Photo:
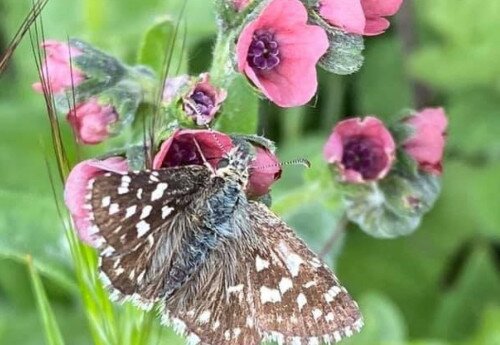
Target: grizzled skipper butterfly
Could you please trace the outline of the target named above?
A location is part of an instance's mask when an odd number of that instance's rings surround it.
[[[235,146],[220,162],[216,170],[209,165],[196,165],[132,172],[124,175],[108,173],[89,181],[87,203],[99,245],[101,275],[115,299],[132,301],[146,310],[157,304],[161,306],[162,320],[187,337],[190,344],[222,345],[255,345],[268,340],[275,340],[280,344],[309,345],[337,342],[360,330],[363,323],[358,307],[327,266],[296,236],[292,230],[262,203],[247,199],[244,191],[249,178],[249,164],[252,158],[241,146]]]

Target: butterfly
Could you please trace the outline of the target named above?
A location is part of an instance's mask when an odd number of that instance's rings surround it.
[[[359,331],[364,323],[357,305],[327,266],[296,236],[292,229],[262,203],[248,199],[244,191],[249,178],[249,163],[253,157],[241,146],[236,146],[219,161],[216,169],[207,164],[138,171],[124,174],[107,173],[89,181],[87,203],[100,254],[101,277],[115,300],[132,302],[145,310],[159,304],[163,323],[170,325],[187,338],[189,344],[222,345],[255,345],[265,341],[275,341],[280,344],[307,345],[337,342]]]

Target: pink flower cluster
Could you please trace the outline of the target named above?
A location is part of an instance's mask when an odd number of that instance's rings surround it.
[[[364,118],[354,118],[342,121],[334,129],[324,147],[324,158],[338,169],[341,180],[351,183],[363,183],[383,179],[390,171],[395,161],[396,153],[396,143],[391,133],[380,120],[371,116]],[[445,142],[445,133],[447,125],[447,119],[443,108],[427,108],[404,119],[404,123],[410,127],[413,134],[402,143],[402,147],[406,153],[415,160],[421,170],[431,174],[440,175],[442,171],[442,161]]]
[[[204,158],[216,170],[221,158],[234,147],[232,139],[226,134],[209,130],[176,130],[168,139],[164,141],[159,150],[155,155],[152,168],[158,169],[190,165],[204,165]],[[84,206],[89,180],[107,172],[112,172],[122,174],[128,170],[127,161],[121,157],[113,157],[102,160],[93,159],[84,161],[75,166],[68,177],[65,187],[65,202],[70,212],[79,236],[84,242],[90,245],[95,245],[95,240],[92,235],[88,210]],[[262,146],[255,145],[254,158],[249,168],[250,176],[246,191],[247,195],[253,199],[264,195],[269,192],[271,185],[281,177],[281,167],[274,153]],[[199,145],[200,151],[196,146],[195,141]]]
[[[51,93],[55,94],[74,89],[85,81],[87,78],[83,72],[76,67],[72,63],[74,59],[82,54],[80,50],[66,43],[51,40],[43,42],[42,47],[45,51],[46,59],[42,65],[41,72],[44,81],[44,85],[40,82],[33,84],[33,89],[40,93]],[[108,104],[103,104],[96,98],[92,98],[84,102],[77,104],[67,113],[67,119],[72,127],[76,137],[80,143],[89,145],[98,144],[110,137],[109,126],[118,121],[118,115],[114,108]]]
[[[329,42],[325,29],[319,26],[308,24],[308,13],[304,5],[298,0],[271,0],[258,16],[244,27],[238,39],[236,48],[238,71],[242,73],[270,100],[281,107],[291,107],[303,105],[310,101],[316,93],[317,87],[316,64],[329,48]],[[384,32],[390,24],[384,17],[396,14],[403,0],[319,0],[319,13],[327,22],[348,32],[366,35],[376,35]],[[239,10],[247,1],[234,1],[234,4]]]

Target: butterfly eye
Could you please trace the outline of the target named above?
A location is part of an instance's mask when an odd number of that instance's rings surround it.
[[[217,168],[219,169],[227,167],[229,164],[229,160],[226,158],[222,158],[218,163]]]

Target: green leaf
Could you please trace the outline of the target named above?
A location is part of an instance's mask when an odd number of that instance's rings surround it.
[[[500,275],[496,267],[494,258],[488,247],[481,243],[477,244],[469,258],[456,284],[452,286],[449,292],[444,295],[439,305],[435,320],[433,329],[436,336],[457,340],[463,339],[469,337],[475,330],[478,325],[479,316],[486,305],[500,305]]]
[[[360,333],[356,334],[350,339],[345,340],[342,344],[351,345],[365,345],[388,344],[402,344],[406,339],[407,328],[403,316],[396,305],[389,299],[383,295],[375,293],[370,293],[361,297],[359,301],[360,309],[364,317],[365,324]]]
[[[75,284],[69,273],[69,254],[65,244],[65,236],[63,227],[58,215],[53,198],[49,197],[44,197],[23,192],[16,192],[5,190],[0,190],[0,207],[3,211],[0,216],[0,256],[11,258],[24,261],[27,255],[33,256],[33,264],[37,270],[69,289],[75,289]]]
[[[147,30],[140,46],[138,57],[138,63],[149,66],[159,75],[163,75],[165,67],[164,65],[170,61],[169,68],[170,74],[176,73],[178,70],[182,73],[187,71],[187,59],[183,59],[182,42],[182,37],[179,32],[175,38],[176,22],[170,18],[161,18]]]
[[[402,109],[412,107],[412,94],[406,72],[404,56],[403,57],[401,44],[395,36],[386,35],[384,36],[367,42],[366,48],[364,53],[365,57],[365,62],[363,67],[356,75],[356,113],[361,114],[373,114],[384,119],[389,120]]]
[[[30,257],[28,257],[27,261],[30,273],[32,285],[34,293],[41,319],[43,322],[47,344],[48,345],[64,345],[64,343],[60,329],[51,307],[44,288],[40,277]]]
[[[228,133],[254,134],[257,128],[258,114],[258,98],[255,93],[250,87],[247,82],[243,77],[238,75],[234,79],[229,87],[228,97],[224,103],[222,111],[218,118],[216,126],[217,130]]]

